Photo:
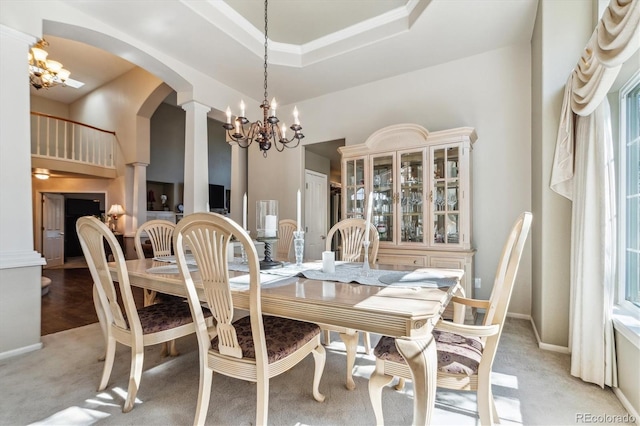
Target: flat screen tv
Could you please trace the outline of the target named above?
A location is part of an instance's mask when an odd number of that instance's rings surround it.
[[[209,184],[209,205],[211,209],[225,209],[225,187],[222,185]]]

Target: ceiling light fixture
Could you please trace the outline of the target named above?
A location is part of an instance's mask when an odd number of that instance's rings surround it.
[[[65,69],[61,63],[53,60],[47,60],[48,52],[43,49],[49,45],[46,40],[41,39],[30,49],[29,56],[30,84],[37,89],[45,88],[49,88],[59,84],[65,86],[71,72]]]
[[[226,114],[227,120],[223,127],[227,130],[227,134],[230,139],[238,143],[239,147],[246,148],[256,141],[265,158],[267,153],[273,144],[280,153],[286,148],[296,148],[304,136],[301,132],[301,129],[297,107],[293,109],[294,124],[289,127],[294,132],[291,139],[286,139],[286,126],[284,122],[278,127],[279,120],[276,116],[276,102],[275,97],[268,103],[268,72],[267,68],[268,50],[268,19],[267,15],[268,1],[265,0],[264,63],[264,99],[260,107],[263,112],[263,120],[251,123],[247,131],[244,126],[250,122],[245,116],[245,105],[242,100],[240,105],[241,111],[240,116],[236,116],[234,124],[231,123],[231,109],[227,107]],[[295,141],[295,145],[290,144]]]
[[[34,172],[33,176],[38,179],[42,180],[46,180],[50,178],[49,170],[45,169],[36,169]]]

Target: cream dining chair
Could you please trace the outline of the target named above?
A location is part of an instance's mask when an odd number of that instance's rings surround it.
[[[295,220],[289,219],[284,219],[279,221],[278,241],[277,252],[276,260],[288,261],[290,256],[291,246],[293,242],[294,237],[294,233],[297,229],[297,224]]]
[[[189,302],[195,322],[199,348],[200,376],[198,396],[194,425],[205,424],[210,398],[214,372],[247,381],[257,383],[256,425],[266,425],[268,417],[269,385],[270,378],[288,371],[311,353],[315,360],[315,371],[313,381],[313,397],[321,403],[325,398],[318,390],[326,358],[325,350],[320,341],[320,327],[315,324],[262,314],[259,262],[255,246],[247,233],[233,221],[216,213],[195,213],[187,216],[178,223],[174,236],[174,244],[178,265],[185,282]],[[227,250],[232,236],[242,245],[246,251],[249,270],[248,279],[249,315],[233,321],[235,309],[229,280]],[[203,291],[206,301],[217,321],[217,335],[204,321],[198,291]],[[197,290],[185,257],[185,245],[189,248],[196,261],[200,279]]]
[[[436,343],[438,360],[437,387],[459,390],[477,391],[477,404],[481,425],[490,425],[499,422],[491,389],[491,374],[492,366],[503,327],[522,253],[532,222],[532,213],[524,212],[516,221],[505,244],[497,270],[490,300],[477,300],[454,296],[452,302],[472,307],[485,309],[484,319],[481,325],[464,325],[442,320],[438,322],[433,332]],[[397,349],[394,338],[383,336],[373,351],[376,358],[376,367],[369,380],[369,393],[376,419],[376,424],[383,424],[383,416],[381,404],[382,389],[396,376],[401,379],[395,389],[402,389],[405,379],[411,379],[410,369],[402,356]],[[433,400],[426,403],[432,405],[435,398],[434,392],[427,397]]]
[[[137,255],[139,259],[145,259],[147,254],[144,249],[142,240],[145,235],[151,246],[151,253],[153,257],[172,256],[173,233],[175,228],[175,223],[165,220],[151,220],[144,223],[139,227],[135,234],[134,243]],[[174,357],[179,355],[176,346],[175,339],[170,342],[162,343],[161,356],[169,355]],[[148,306],[158,302],[158,296],[156,292],[152,290],[144,289],[144,306]],[[174,297],[164,295],[164,299]]]
[[[325,246],[325,251],[331,251],[334,237],[338,238],[337,242],[339,249],[339,255],[337,260],[352,262],[364,262],[363,242],[365,241],[365,227],[366,223],[365,219],[351,218],[337,222],[329,231],[327,235]],[[354,340],[356,345],[358,341],[358,332],[346,334],[348,330],[344,328],[330,327],[326,325],[322,325],[325,345],[330,344],[330,331],[338,332],[345,343],[347,347],[347,377],[346,386],[350,389],[355,389],[355,384],[352,377],[352,372],[355,362],[356,354],[350,350],[349,340]],[[377,260],[377,255],[379,247],[379,235],[375,226],[371,222],[369,225],[369,235],[370,241],[368,257],[370,266],[376,265]],[[371,354],[370,334],[365,332],[363,336],[365,353]]]
[[[155,304],[138,309],[133,296],[123,252],[116,238],[106,225],[94,217],[86,216],[78,219],[76,223],[77,234],[94,283],[94,297],[99,299],[95,306],[103,311],[98,313],[106,334],[106,353],[103,372],[98,389],[100,391],[106,388],[114,363],[116,344],[118,342],[131,348],[131,364],[127,396],[123,408],[123,412],[129,412],[134,406],[142,375],[144,352],[144,347],[169,341],[196,332],[188,303],[178,300]],[[109,246],[114,257],[117,271],[118,290],[115,286],[108,268],[105,252],[105,245]],[[211,316],[208,311],[206,314],[211,322]],[[119,297],[124,310],[119,305]]]

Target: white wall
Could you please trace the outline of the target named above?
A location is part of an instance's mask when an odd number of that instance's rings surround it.
[[[483,285],[475,296],[488,299],[501,250],[512,224],[520,213],[531,208],[531,102],[530,45],[512,46],[342,91],[299,103],[306,141],[310,143],[344,138],[347,145],[362,143],[373,132],[388,125],[409,122],[419,124],[433,131],[464,126],[475,127],[478,135],[472,155],[473,162],[474,246],[477,250],[475,261],[475,276],[482,278]],[[256,182],[271,174],[281,176],[283,170],[288,170],[287,182],[297,178],[303,183],[300,167],[292,161],[292,156],[272,152],[266,160],[254,152],[250,159],[249,178],[253,200],[276,195],[288,206],[295,202],[295,185],[277,194],[270,184]],[[523,315],[530,315],[531,274],[531,252],[529,248],[524,253],[510,310]],[[287,105],[280,110],[288,111]]]

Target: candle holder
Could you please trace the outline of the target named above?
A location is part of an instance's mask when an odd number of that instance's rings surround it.
[[[301,268],[302,266],[304,250],[304,231],[293,231],[294,239],[294,248],[296,263],[296,268]]]
[[[240,244],[241,252],[241,262],[242,264],[246,264],[248,263],[247,254],[245,249],[244,244]],[[246,230],[247,235],[250,235],[250,231],[248,230]]]
[[[260,269],[270,269],[282,267],[283,263],[278,261],[274,261],[271,257],[272,249],[272,245],[278,241],[278,200],[259,200],[256,205],[257,211],[256,219],[257,221],[257,240],[265,243],[264,258],[260,263]]]
[[[370,241],[363,241],[364,256],[362,268],[361,275],[365,277],[369,275],[370,270],[369,259],[369,255],[368,250],[369,252]]]

